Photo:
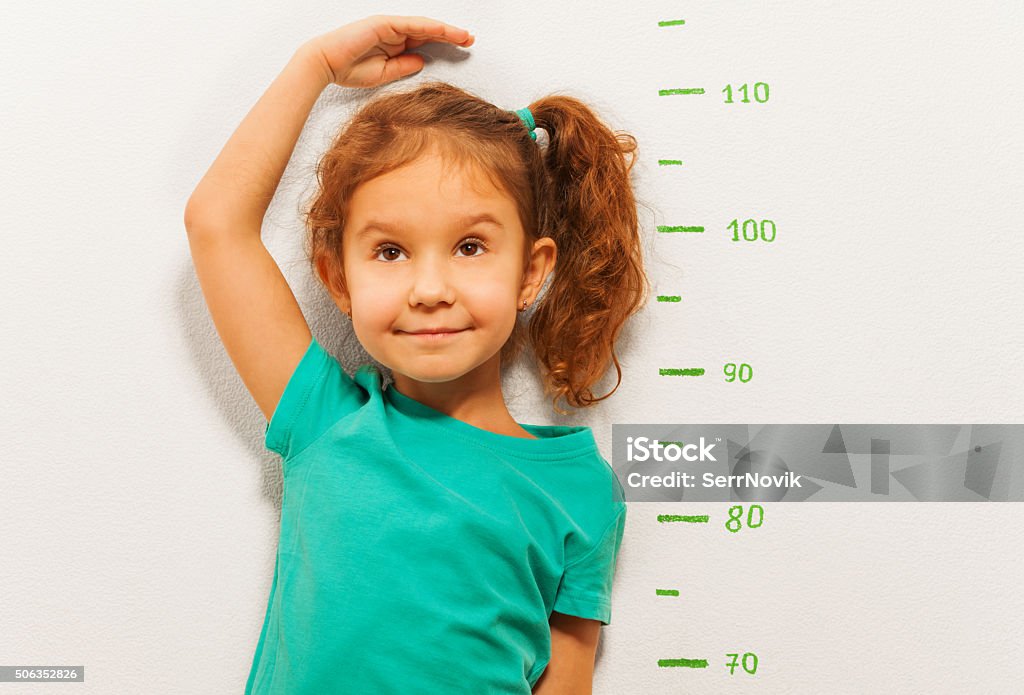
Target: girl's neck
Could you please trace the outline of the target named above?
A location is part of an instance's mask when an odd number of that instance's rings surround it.
[[[510,414],[504,401],[499,377],[495,374],[490,376],[480,373],[469,373],[456,380],[436,383],[418,381],[393,370],[394,387],[402,394],[420,403],[470,425],[497,434],[514,437],[535,439],[535,436],[520,426]]]

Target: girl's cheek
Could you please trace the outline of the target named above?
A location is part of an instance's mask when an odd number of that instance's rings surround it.
[[[362,303],[364,311],[364,316],[376,321],[387,321],[393,318],[394,314],[402,309],[403,296],[392,288],[382,288],[366,295]]]
[[[519,288],[512,278],[505,278],[491,272],[491,274],[475,278],[471,284],[474,296],[489,301],[497,306],[501,306],[507,301],[511,305],[515,303]]]

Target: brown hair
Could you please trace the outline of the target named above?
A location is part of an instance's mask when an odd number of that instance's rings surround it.
[[[513,362],[527,340],[544,369],[545,390],[559,413],[558,398],[577,408],[589,406],[610,396],[621,382],[621,370],[614,347],[623,323],[645,303],[649,285],[643,269],[636,205],[630,179],[638,142],[631,134],[611,131],[584,102],[570,96],[551,94],[528,105],[538,127],[549,135],[546,148],[533,141],[518,115],[447,83],[433,80],[408,91],[381,93],[364,105],[342,129],[317,165],[318,190],[306,215],[307,251],[316,276],[335,293],[345,287],[341,251],[348,202],[360,184],[409,163],[433,147],[448,161],[473,166],[515,202],[525,234],[524,265],[534,240],[549,235],[557,245],[556,262],[545,293],[539,297],[525,330],[519,321],[500,353],[502,366]],[[590,389],[604,374],[610,361],[614,362],[618,381],[609,393],[595,398]]]

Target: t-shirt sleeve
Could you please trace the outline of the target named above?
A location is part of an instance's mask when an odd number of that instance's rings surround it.
[[[314,336],[305,353],[293,372],[265,430],[265,446],[287,460],[299,454],[336,422],[355,410],[367,400],[367,394],[342,368],[336,358],[326,352]]]
[[[582,557],[572,561],[565,567],[553,607],[555,611],[569,615],[598,620],[605,625],[611,623],[611,594],[617,559],[623,536],[627,507],[623,504],[612,521],[598,538],[596,544]]]

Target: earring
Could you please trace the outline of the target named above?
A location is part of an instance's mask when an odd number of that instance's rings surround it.
[[[528,304],[527,300],[523,300],[523,306],[521,310],[519,311],[525,311],[528,305]]]

